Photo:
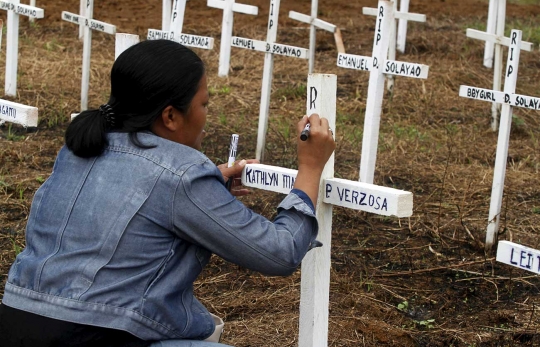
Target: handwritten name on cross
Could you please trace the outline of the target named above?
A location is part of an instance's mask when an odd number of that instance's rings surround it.
[[[27,106],[22,104],[16,103],[9,101],[0,99],[0,124],[7,122],[19,124],[25,127],[37,127],[38,123],[38,109],[35,107]]]
[[[316,214],[319,225],[318,239],[324,245],[310,251],[303,260],[301,271],[302,275],[301,282],[299,347],[326,347],[328,339],[328,312],[329,302],[331,233],[332,227],[332,205],[388,216],[407,217],[412,215],[413,199],[412,193],[404,191],[360,182],[334,178],[334,155],[332,155],[326,164],[321,177],[318,200],[316,204]],[[297,176],[297,170],[261,164],[247,164],[242,174],[242,183],[246,186],[264,190],[288,194],[293,187]],[[308,82],[307,115],[318,113],[327,118],[331,128],[335,129],[337,80],[335,75],[309,74]]]
[[[195,35],[186,34],[182,33],[184,16],[185,12],[186,0],[175,0],[173,1],[170,25],[169,31],[166,31],[154,29],[149,29],[147,39],[149,40],[166,39],[178,42],[186,46],[212,50],[214,42],[213,38]]]
[[[472,29],[466,29],[466,36],[470,38],[486,41],[486,51],[488,48],[487,43],[494,45],[495,54],[494,57],[494,69],[493,90],[497,91],[501,91],[502,81],[503,59],[503,46],[510,46],[510,39],[504,36],[505,27],[506,5],[506,0],[499,0],[494,6],[497,12],[495,34],[487,33]],[[492,118],[491,127],[493,131],[496,131],[498,127],[498,121],[500,113],[500,104],[493,102],[492,105]],[[520,47],[521,50],[532,51],[532,43],[526,42],[521,42]],[[490,9],[492,5],[490,2]]]
[[[428,75],[429,66],[412,63],[396,61],[386,59],[389,43],[389,32],[393,19],[393,5],[391,1],[379,1],[372,57],[359,56],[339,53],[337,61],[337,65],[341,67],[366,71],[370,72],[368,92],[366,106],[360,170],[360,182],[373,183],[377,151],[381,113],[384,90],[384,75],[392,75],[426,79]]]
[[[231,46],[233,26],[234,16],[234,12],[235,12],[253,15],[258,15],[258,7],[254,6],[246,5],[235,3],[235,0],[208,0],[207,6],[217,8],[223,10],[222,29],[220,48],[220,55],[218,72],[218,76],[223,77],[228,76],[230,63]]]
[[[409,0],[401,1],[401,7],[400,11],[397,11],[397,0],[393,4],[392,16],[395,19],[391,21],[389,46],[388,51],[388,60],[396,60],[396,49],[401,39],[401,45],[402,49],[401,52],[404,52],[406,37],[407,25],[407,21],[426,22],[426,16],[422,14],[408,13]],[[367,8],[363,7],[363,14],[367,15],[378,16],[377,8]],[[394,84],[393,77],[392,75],[387,75],[387,90],[392,92]],[[396,20],[399,20],[400,28],[401,31],[396,35]]]
[[[258,135],[256,151],[256,158],[263,162],[264,159],[265,136],[267,131],[271,89],[273,74],[273,59],[275,54],[304,59],[308,59],[309,52],[307,49],[284,45],[275,43],[277,36],[278,21],[280,4],[280,0],[270,0],[270,7],[266,41],[262,41],[234,36],[232,38],[231,45],[238,48],[249,49],[266,53],[265,57],[263,73],[260,107],[258,129]]]
[[[85,16],[81,16],[76,14],[65,11],[62,12],[62,19],[75,24],[84,26],[83,45],[83,55],[81,87],[81,110],[83,111],[88,108],[88,94],[89,90],[90,68],[92,30],[98,31],[113,35],[116,33],[116,26],[104,22],[98,21],[93,19],[93,0],[86,0]]]
[[[4,91],[5,95],[16,96],[17,88],[18,53],[19,25],[19,15],[37,18],[44,18],[44,10],[36,7],[20,4],[18,0],[11,0],[9,1],[0,1],[0,10],[7,10],[6,53],[5,89]]]
[[[496,240],[500,217],[508,152],[513,107],[521,107],[536,110],[540,110],[540,98],[533,97],[515,94],[519,61],[520,56],[522,32],[518,30],[512,30],[511,35],[505,77],[504,90],[503,92],[466,86],[460,86],[459,96],[485,101],[496,102],[502,104],[500,125],[497,146],[489,214],[485,248],[489,251]]]
[[[317,18],[318,12],[318,0],[312,0],[311,15],[309,16],[293,11],[289,11],[289,17],[292,19],[309,24],[310,24],[310,30],[309,61],[309,67],[308,72],[312,73],[314,69],[315,60],[316,44],[316,27],[330,32],[335,34],[337,29],[335,25],[324,21]]]

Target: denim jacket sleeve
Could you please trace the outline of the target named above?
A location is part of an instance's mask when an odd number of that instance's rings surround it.
[[[316,243],[318,225],[313,212],[313,206],[307,203],[301,193],[292,192],[284,198],[278,207],[277,217],[271,221],[249,209],[228,192],[224,185],[220,171],[208,160],[202,164],[193,165],[185,171],[175,191],[172,218],[175,232],[180,237],[203,247],[229,261],[264,274],[284,276],[292,274],[296,269],[309,249]]]

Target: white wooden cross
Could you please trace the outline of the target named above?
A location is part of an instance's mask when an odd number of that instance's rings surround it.
[[[360,169],[360,182],[373,183],[377,151],[382,104],[384,92],[384,75],[393,75],[427,79],[429,67],[425,65],[391,60],[386,59],[390,38],[390,29],[394,20],[392,15],[393,9],[392,1],[379,1],[372,57],[368,57],[346,54],[338,54],[337,65],[341,67],[366,71],[370,72],[368,92],[366,105]]]
[[[128,48],[138,43],[139,43],[140,39],[138,35],[129,34],[123,33],[117,33],[115,37],[115,61],[118,57],[118,56]]]
[[[233,47],[235,47],[265,52],[265,57],[262,84],[259,118],[258,129],[258,135],[256,151],[256,158],[262,162],[264,159],[265,138],[267,130],[270,101],[271,88],[273,75],[273,59],[275,54],[304,59],[308,59],[309,53],[308,49],[285,45],[275,43],[277,36],[278,21],[280,4],[280,0],[270,0],[270,7],[266,41],[262,41],[251,39],[233,36],[231,43]]]
[[[163,0],[162,11],[162,30],[165,31],[170,31],[170,23],[172,11],[172,0]]]
[[[466,36],[470,38],[486,41],[485,55],[484,60],[484,66],[486,59],[486,52],[488,48],[487,42],[495,46],[494,65],[494,69],[493,90],[497,91],[501,91],[503,62],[503,46],[510,46],[510,39],[504,36],[505,27],[506,5],[506,0],[499,0],[493,6],[497,12],[495,34],[487,33],[472,29],[466,29]],[[498,127],[498,121],[500,114],[500,104],[493,102],[492,105],[492,119],[491,126],[493,131],[496,131]],[[519,47],[521,50],[532,51],[533,46],[532,43],[522,41]],[[490,11],[493,11],[492,6],[490,2]]]
[[[326,347],[328,340],[328,321],[331,251],[332,205],[388,216],[407,217],[412,215],[413,199],[412,193],[391,188],[342,179],[334,178],[334,155],[332,155],[326,164],[322,174],[319,190],[319,198],[316,204],[316,215],[319,226],[318,240],[324,245],[308,252],[301,265],[301,282],[299,347]],[[308,82],[307,115],[317,113],[327,118],[335,136],[336,102],[337,80],[335,75],[309,74]],[[245,186],[287,194],[293,188],[298,170],[260,164],[247,164],[242,174],[242,182]]]
[[[253,15],[258,15],[258,7],[254,6],[235,3],[235,0],[208,0],[207,6],[217,8],[223,10],[222,29],[220,45],[220,56],[219,61],[218,76],[223,77],[228,76],[230,63],[231,45],[234,16],[234,12],[236,12]]]
[[[400,11],[397,11],[397,0],[394,0],[392,14],[394,20],[391,21],[391,25],[389,31],[390,38],[388,50],[388,60],[396,60],[396,49],[400,39],[402,42],[402,52],[404,52],[406,37],[407,25],[407,21],[426,22],[426,16],[422,14],[408,13],[409,0],[402,0]],[[378,9],[374,8],[369,8],[363,7],[363,14],[374,16],[378,16]],[[387,90],[391,92],[393,91],[394,81],[392,75],[387,75]],[[396,20],[399,20],[401,33],[396,33]]]
[[[99,31],[113,35],[116,33],[116,26],[104,22],[98,21],[93,19],[93,0],[86,0],[85,15],[84,17],[76,14],[65,11],[62,12],[62,19],[69,22],[80,25],[84,25],[83,56],[81,92],[81,111],[87,110],[88,106],[88,97],[90,73],[91,42],[92,40],[92,30]]]
[[[316,29],[318,28],[334,33],[336,32],[337,28],[336,26],[332,24],[317,18],[318,12],[318,0],[312,0],[311,12],[310,16],[306,15],[293,11],[289,11],[289,17],[298,21],[310,24],[310,28],[309,63],[309,67],[308,72],[313,73],[315,61],[316,43]]]
[[[519,61],[520,56],[522,32],[518,30],[512,30],[511,35],[505,76],[504,91],[491,90],[466,86],[460,86],[459,96],[490,102],[496,102],[502,104],[501,119],[497,145],[496,159],[495,163],[486,239],[486,250],[490,250],[496,240],[500,217],[503,193],[512,117],[513,107],[521,107],[536,110],[540,110],[540,98],[533,97],[515,94]]]
[[[496,34],[496,27],[497,21],[499,0],[489,0],[488,12],[488,16],[486,29],[486,33],[494,35]],[[483,63],[485,67],[489,68],[493,68],[494,54],[494,47],[495,49],[494,42],[486,41],[485,45],[484,54],[484,59]]]
[[[9,101],[0,99],[0,124],[5,122],[9,122],[19,124],[25,127],[37,127],[38,123],[38,109],[35,107],[27,106],[22,104],[16,103]]]
[[[6,54],[5,86],[4,93],[5,95],[16,96],[17,88],[18,53],[19,25],[19,15],[30,16],[37,18],[44,18],[44,11],[43,9],[26,5],[20,4],[19,0],[7,0],[5,1],[0,1],[0,9],[7,11]]]
[[[186,34],[182,33],[184,16],[185,12],[186,0],[174,0],[173,3],[170,23],[170,27],[168,31],[153,29],[149,29],[147,40],[166,39],[178,42],[186,46],[207,49],[212,49],[214,42],[213,38],[195,35]]]

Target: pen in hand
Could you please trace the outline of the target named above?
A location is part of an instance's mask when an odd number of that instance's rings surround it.
[[[236,160],[237,148],[238,144],[239,136],[238,134],[232,134],[231,139],[229,150],[228,162],[227,167],[232,167],[234,164]],[[229,177],[226,183],[226,189],[230,191],[232,187],[233,180],[234,178],[233,177]]]

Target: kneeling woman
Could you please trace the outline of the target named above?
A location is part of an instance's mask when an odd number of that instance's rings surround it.
[[[217,346],[215,317],[193,296],[193,284],[213,252],[228,261],[268,275],[286,276],[293,273],[315,241],[318,232],[314,209],[322,169],[335,147],[327,120],[316,115],[310,117],[311,133],[308,141],[297,141],[298,173],[294,188],[279,205],[277,217],[272,222],[253,212],[234,197],[247,191],[235,186],[230,193],[225,186],[225,181],[239,176],[246,162],[242,161],[231,168],[217,167],[200,150],[207,116],[208,94],[204,64],[194,52],[175,42],[160,40],[142,42],[126,50],[114,63],[111,73],[111,95],[109,101],[97,110],[83,112],[73,120],[66,132],[66,144],[59,152],[51,175],[35,194],[26,229],[26,248],[17,257],[10,270],[0,311],[0,346]],[[297,125],[298,133],[308,123],[306,116]]]

